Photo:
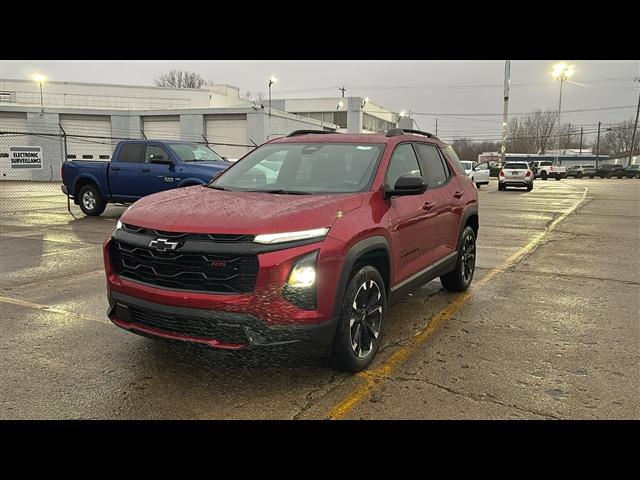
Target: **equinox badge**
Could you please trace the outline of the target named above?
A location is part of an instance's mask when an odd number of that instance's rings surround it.
[[[160,252],[165,252],[171,250],[175,250],[178,246],[178,242],[170,242],[166,239],[160,239],[153,240],[149,243],[149,247],[155,249]]]

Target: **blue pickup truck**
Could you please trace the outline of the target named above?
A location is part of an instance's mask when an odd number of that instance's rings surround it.
[[[229,167],[231,163],[206,146],[192,142],[155,140],[130,140],[118,142],[110,161],[67,161],[63,163],[61,173],[63,182],[62,191],[72,199],[86,215],[97,216],[103,212],[107,203],[130,203],[144,196],[169,189],[208,183],[213,176]]]

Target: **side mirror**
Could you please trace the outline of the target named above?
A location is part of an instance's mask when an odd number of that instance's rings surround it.
[[[395,184],[393,190],[387,190],[384,195],[387,197],[399,195],[418,195],[424,193],[427,189],[427,184],[424,177],[418,176],[405,175],[398,178]]]

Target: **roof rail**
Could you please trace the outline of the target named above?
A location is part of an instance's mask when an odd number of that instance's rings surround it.
[[[309,134],[327,134],[340,133],[336,131],[316,130],[296,130],[286,135],[286,138],[291,137]]]
[[[436,136],[431,133],[426,132],[418,130],[411,129],[407,129],[395,128],[394,129],[390,129],[386,134],[387,137],[391,137],[396,136],[403,135],[406,133],[410,133],[427,136],[427,137],[432,138],[437,138]]]

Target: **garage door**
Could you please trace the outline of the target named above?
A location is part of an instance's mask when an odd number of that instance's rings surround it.
[[[106,160],[110,159],[116,140],[111,140],[111,122],[109,116],[87,115],[60,115],[60,122],[67,136],[67,159],[102,160]]]
[[[143,117],[143,127],[144,133],[147,139],[181,140],[181,134],[179,116],[164,116],[162,117]]]
[[[238,159],[252,149],[244,146],[222,145],[216,144],[236,144],[245,145],[250,144],[247,133],[247,124],[246,115],[211,115],[206,118],[206,135],[211,147],[220,155],[232,159]]]
[[[19,146],[28,146],[35,141],[34,138],[17,132],[28,132],[27,125],[27,117],[26,113],[18,112],[6,112],[0,111],[0,130],[7,133],[0,136],[0,179],[5,180],[31,180],[31,171],[28,169],[12,169],[10,162],[10,147]]]

